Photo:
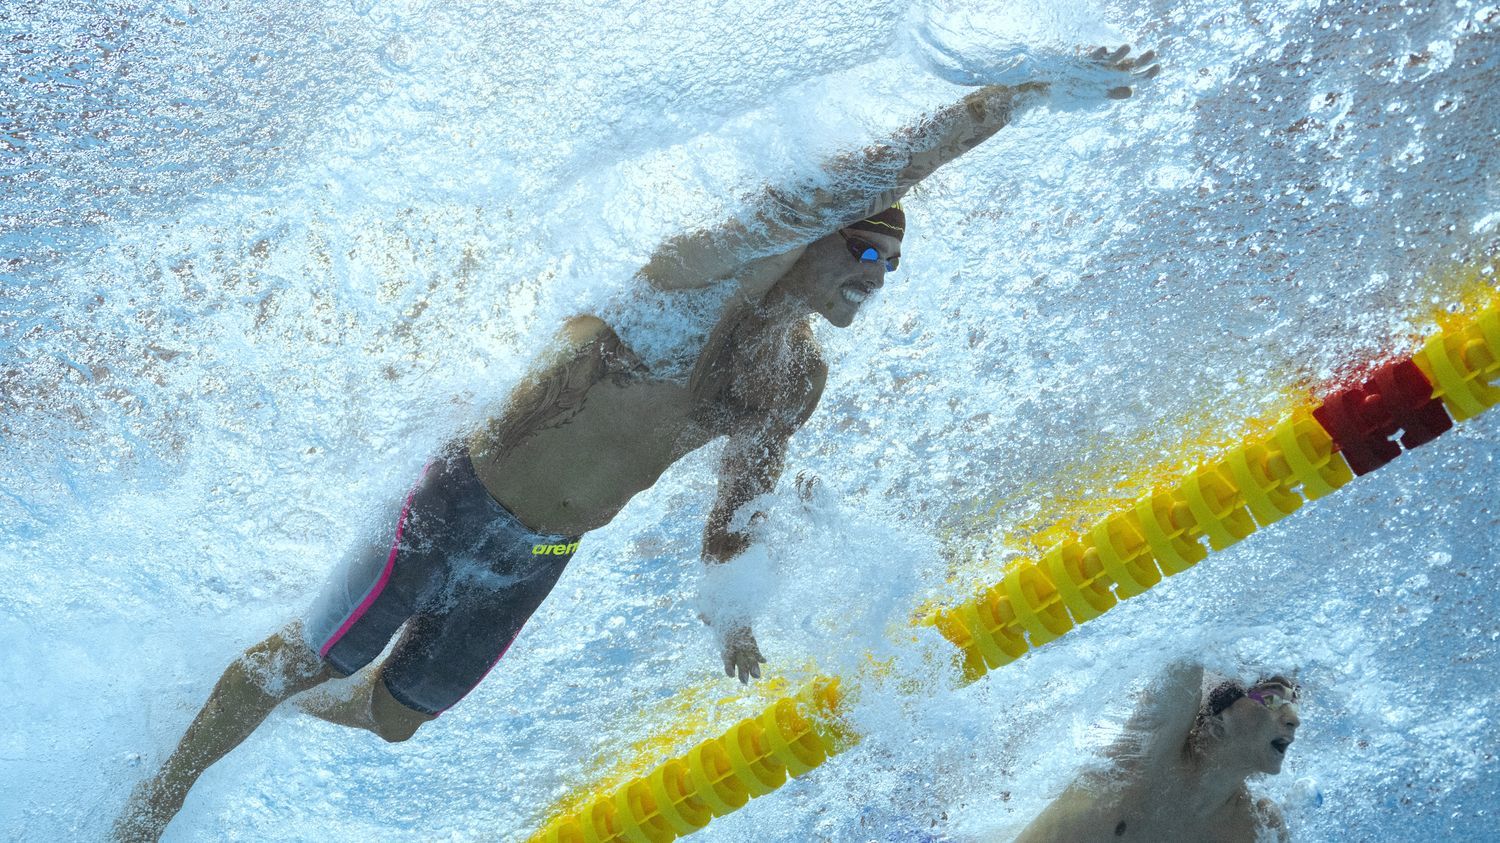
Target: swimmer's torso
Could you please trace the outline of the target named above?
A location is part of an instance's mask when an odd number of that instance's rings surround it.
[[[504,413],[469,441],[475,470],[491,494],[533,530],[576,536],[608,523],[634,495],[653,485],[673,462],[752,417],[779,410],[778,403],[794,402],[803,394],[801,365],[741,351],[760,344],[739,335],[719,332],[700,349],[716,371],[727,373],[716,386],[709,377],[695,390],[680,371],[665,377],[641,361],[608,324],[592,316],[570,320],[565,332],[566,352],[515,391]],[[817,355],[806,325],[797,334],[808,350],[801,356]]]
[[[567,535],[579,535],[607,523],[636,494],[651,486],[674,461],[711,440],[717,432],[694,418],[693,399],[685,385],[638,376],[618,382],[599,380],[588,387],[576,414],[562,423],[530,432],[513,444],[491,441],[471,443],[476,471],[488,490],[530,528]]]

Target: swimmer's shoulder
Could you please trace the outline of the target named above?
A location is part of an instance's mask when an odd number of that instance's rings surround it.
[[[563,345],[574,353],[587,352],[592,356],[598,356],[610,359],[624,356],[634,365],[640,363],[611,325],[601,318],[592,314],[582,314],[567,318],[559,335]]]
[[[1269,840],[1284,843],[1290,839],[1282,813],[1276,803],[1267,798],[1255,798],[1250,792],[1248,786],[1242,785],[1226,805],[1211,817],[1207,831],[1209,840],[1225,843],[1256,843]]]
[[[1023,830],[1013,843],[1055,843],[1059,841],[1103,840],[1110,836],[1118,823],[1119,801],[1112,788],[1101,782],[1092,782],[1081,778],[1072,783],[1057,797]]]
[[[571,361],[588,360],[592,378],[613,377],[619,383],[621,378],[628,380],[650,374],[649,368],[605,320],[593,314],[579,314],[566,320],[560,333],[562,344],[568,350],[563,356],[563,365],[571,366]]]
[[[1268,797],[1263,797],[1255,802],[1254,818],[1257,829],[1257,839],[1263,839],[1259,833],[1263,829],[1266,833],[1264,839],[1271,839],[1279,843],[1289,843],[1291,836],[1284,817],[1279,805]]]
[[[808,325],[800,324],[792,328],[785,344],[761,344],[762,353],[738,361],[729,393],[731,409],[775,424],[788,431],[800,429],[819,404],[826,384],[828,368],[819,343]]]

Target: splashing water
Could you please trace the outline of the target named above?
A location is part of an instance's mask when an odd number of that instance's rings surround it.
[[[776,492],[763,564],[779,572],[756,628],[773,669],[850,667],[872,649],[902,665],[924,662],[885,634],[924,599],[953,597],[990,576],[1046,519],[1119,496],[1122,477],[1350,375],[1349,364],[1406,353],[1467,290],[1443,269],[1496,246],[1499,11],[1464,0],[1371,6],[1302,0],[1096,6],[1002,2],[685,4],[153,2],[10,4],[1,12],[0,222],[0,695],[0,828],[16,840],[101,839],[133,783],[170,750],[228,660],[302,609],[341,550],[365,533],[438,444],[493,412],[563,317],[608,309],[645,345],[666,344],[675,322],[631,277],[664,236],[751,211],[760,186],[808,186],[830,156],[874,142],[966,92],[962,83],[1076,75],[1076,48],[1117,36],[1160,51],[1164,74],[1123,104],[1033,111],[912,193],[902,267],[848,331],[817,327],[833,369],[823,404],[793,443],[788,465],[822,478],[813,500]],[[1500,793],[1500,746],[1488,707],[1500,672],[1494,419],[1484,416],[965,690],[918,666],[864,698],[853,716],[868,739],[853,751],[703,831],[704,840],[1007,839],[1095,755],[1129,711],[1132,693],[1174,658],[1191,655],[1224,672],[1295,671],[1310,692],[1285,773],[1254,785],[1283,803],[1299,839],[1487,839]],[[696,612],[698,539],[713,489],[714,447],[688,458],[595,534],[499,667],[465,702],[401,746],[283,711],[200,781],[167,839],[517,839],[539,826],[545,808],[654,730],[680,688],[735,696]]]

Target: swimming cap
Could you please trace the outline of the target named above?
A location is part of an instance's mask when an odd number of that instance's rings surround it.
[[[877,214],[846,226],[846,230],[861,230],[893,236],[899,240],[903,238],[905,226],[905,216],[901,204],[897,203]]]

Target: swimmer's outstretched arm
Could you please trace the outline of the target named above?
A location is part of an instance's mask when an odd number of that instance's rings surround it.
[[[825,183],[767,190],[749,220],[733,219],[714,228],[677,235],[660,246],[639,274],[658,289],[682,289],[706,286],[728,279],[753,260],[775,256],[800,247],[843,226],[886,209],[940,167],[984,142],[1010,123],[1020,109],[1045,101],[1053,86],[1042,81],[1014,86],[992,85],[978,88],[958,101],[896,132],[888,140],[833,158],[824,165]],[[1097,70],[1098,96],[1115,100],[1130,97],[1133,85],[1154,77],[1159,70],[1152,52],[1134,55],[1125,46],[1112,52],[1100,48],[1083,59]]]
[[[659,290],[703,287],[729,279],[752,261],[794,250],[851,222],[872,215],[897,202],[912,187],[941,166],[991,136],[1011,121],[1018,100],[1037,91],[992,86],[974,91],[960,101],[900,131],[885,142],[834,157],[823,166],[828,183],[787,188],[767,188],[749,219],[733,219],[716,227],[677,235],[659,247],[639,274]]]

